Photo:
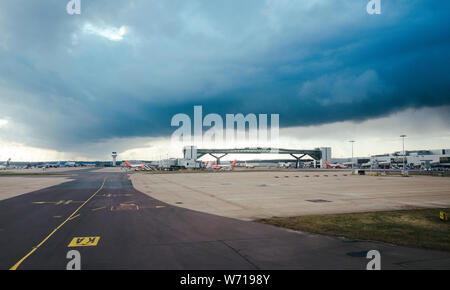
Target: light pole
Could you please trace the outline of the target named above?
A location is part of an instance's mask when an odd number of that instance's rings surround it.
[[[352,167],[352,173],[353,175],[354,167],[354,157],[353,144],[356,142],[353,140],[348,141],[352,144],[352,160],[351,158],[352,165],[351,163]]]
[[[405,137],[407,137],[407,135],[403,135],[405,134],[399,136],[402,138],[403,144],[403,174],[407,173],[406,172],[405,167],[406,167],[405,162],[406,164],[405,146],[404,147]]]

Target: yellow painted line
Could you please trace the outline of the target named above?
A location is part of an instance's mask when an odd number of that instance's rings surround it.
[[[80,247],[93,246],[97,246],[98,243],[100,239],[100,237],[76,237],[72,239],[73,240],[69,243],[68,247]]]
[[[104,180],[100,188],[88,199],[81,205],[63,222],[56,228],[42,241],[35,247],[26,255],[13,266],[9,269],[12,270],[17,270],[18,267],[31,255],[41,246],[56,232],[68,221],[87,203],[99,192],[102,190],[105,184],[106,180],[106,178],[104,178]]]
[[[107,208],[105,207],[107,206],[103,206],[103,207],[92,209],[92,211],[96,211],[99,210]]]
[[[76,215],[69,219],[69,221],[74,219],[80,216],[80,214],[79,214],[77,215]]]

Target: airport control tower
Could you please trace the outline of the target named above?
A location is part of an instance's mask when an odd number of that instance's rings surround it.
[[[112,152],[112,157],[113,161],[112,162],[112,166],[115,167],[116,166],[117,152]]]

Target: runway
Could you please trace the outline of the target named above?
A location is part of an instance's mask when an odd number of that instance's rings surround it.
[[[69,261],[66,257],[68,250],[76,250],[81,253],[81,269],[149,269],[202,270],[224,269],[228,270],[287,269],[355,269],[364,270],[369,261],[365,256],[366,251],[377,250],[381,253],[381,269],[450,269],[450,253],[406,248],[375,242],[357,241],[290,231],[266,225],[226,218],[172,206],[154,199],[134,189],[126,173],[98,172],[88,169],[73,172],[72,181],[9,199],[0,201],[0,269],[55,269],[64,270]]]

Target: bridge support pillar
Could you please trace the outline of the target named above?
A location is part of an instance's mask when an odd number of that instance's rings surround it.
[[[226,153],[220,156],[215,156],[214,154],[210,153],[209,154],[216,159],[216,164],[219,165],[220,165],[220,159],[226,156],[227,155],[229,154],[227,153]]]
[[[306,154],[302,154],[304,155],[298,157],[293,154],[289,154],[293,157],[296,158],[296,167],[294,168],[299,168],[300,163],[300,159],[304,157],[305,155],[306,157]]]

